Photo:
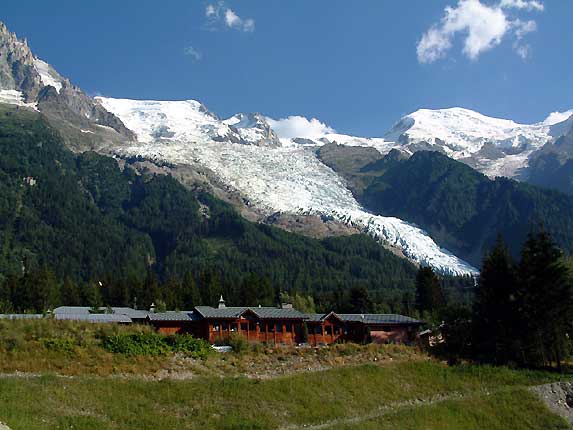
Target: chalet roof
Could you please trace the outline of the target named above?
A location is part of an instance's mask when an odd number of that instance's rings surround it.
[[[124,315],[116,314],[89,314],[81,313],[77,314],[67,313],[61,313],[59,314],[54,314],[54,318],[57,320],[64,320],[81,321],[97,323],[132,323],[132,319]]]
[[[305,320],[309,322],[320,322],[325,320],[331,316],[331,315],[335,317],[340,320],[342,320],[341,316],[340,315],[335,313],[336,312],[328,312],[330,313],[320,314],[305,314]]]
[[[139,310],[128,307],[111,307],[114,314],[124,315],[130,318],[135,319],[145,319],[151,312],[144,310]],[[103,306],[100,310],[107,310]]]
[[[305,320],[309,322],[321,322],[326,315],[327,314],[319,314],[313,313],[315,314],[305,314]]]
[[[58,314],[72,314],[76,315],[81,314],[89,314],[91,308],[89,307],[71,306],[61,306],[59,307],[58,307],[53,310],[53,314],[57,315]]]
[[[336,314],[345,322],[361,322],[367,324],[422,324],[422,321],[417,320],[413,318],[401,315],[395,314]]]
[[[261,319],[297,319],[302,320],[306,316],[295,309],[291,308],[261,307],[235,307],[215,308],[208,306],[199,306],[195,309],[201,316],[208,319],[215,318],[220,318],[227,319],[238,318],[248,311],[251,312]]]
[[[138,310],[128,307],[111,307],[112,314],[124,315],[130,318],[139,319],[145,319],[150,312],[143,310]],[[62,306],[54,309],[53,312],[54,315],[71,314],[77,315],[82,314],[92,314],[92,307],[76,306]],[[98,311],[105,312],[109,309],[106,307],[100,307]]]
[[[0,314],[0,319],[8,319],[12,320],[19,319],[40,319],[44,317],[44,315],[40,314]]]
[[[151,321],[174,321],[178,322],[185,321],[193,321],[199,319],[198,315],[191,311],[166,311],[168,312],[154,313],[148,313],[147,318]]]

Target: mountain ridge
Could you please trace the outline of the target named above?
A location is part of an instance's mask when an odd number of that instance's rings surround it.
[[[352,146],[372,147],[382,155],[397,149],[408,155],[426,149],[449,150],[451,155],[456,146],[437,138],[405,142],[401,137],[415,125],[417,121],[404,121],[396,142],[380,138],[363,138],[338,134],[330,132],[319,138],[284,139],[275,132],[264,115],[256,113],[235,115],[224,120],[211,112],[202,103],[193,100],[177,101],[162,101],[117,99],[102,97],[92,99],[57,73],[53,67],[33,56],[27,45],[5,30],[0,41],[7,40],[0,48],[19,51],[31,85],[28,93],[23,93],[27,86],[0,82],[0,91],[22,92],[24,101],[34,109],[40,110],[61,133],[70,148],[78,152],[93,150],[121,159],[155,163],[154,169],[165,170],[186,184],[199,182],[208,185],[220,195],[224,195],[253,220],[264,222],[280,222],[287,228],[305,219],[340,225],[371,235],[386,245],[396,248],[410,259],[423,265],[430,265],[443,273],[454,274],[475,273],[475,268],[446,249],[415,224],[395,217],[370,213],[353,196],[344,179],[317,158],[317,149],[331,142]],[[511,129],[527,129],[536,140],[534,145],[507,131],[497,146],[478,136],[483,147],[469,148],[490,160],[517,157],[518,167],[525,154],[514,149],[524,146],[527,151],[538,150],[552,132],[553,125],[542,123],[526,127],[508,120],[489,119],[472,111],[458,108],[447,112],[478,117],[483,121]],[[4,70],[8,60],[4,59],[0,70]],[[471,160],[460,158],[468,165]],[[335,227],[329,231],[342,231]]]

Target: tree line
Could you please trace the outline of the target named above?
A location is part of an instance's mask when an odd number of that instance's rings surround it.
[[[438,349],[452,359],[467,358],[490,363],[530,367],[553,366],[560,368],[573,351],[571,340],[573,333],[573,274],[571,261],[555,243],[550,234],[542,228],[536,232],[530,232],[522,248],[518,259],[513,258],[501,235],[484,259],[472,307],[446,306],[439,285],[428,269],[419,272],[416,285],[418,308],[433,315],[434,327],[441,331],[445,341]]]

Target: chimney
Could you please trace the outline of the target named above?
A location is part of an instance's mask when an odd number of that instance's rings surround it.
[[[152,303],[150,307],[150,313],[155,313],[156,307],[154,303]]]
[[[291,303],[282,303],[281,306],[282,309],[293,309],[293,304]]]
[[[221,294],[218,305],[218,309],[222,309],[226,308],[225,302],[222,295]]]

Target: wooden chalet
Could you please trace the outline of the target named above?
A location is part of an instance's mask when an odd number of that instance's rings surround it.
[[[225,342],[230,336],[236,335],[244,337],[249,342],[271,343],[292,345],[306,343],[314,346],[346,341],[360,343],[409,343],[416,339],[418,329],[422,322],[406,316],[391,314],[339,314],[332,312],[325,314],[303,314],[289,305],[281,307],[227,307],[221,296],[218,307],[198,306],[193,311],[179,312],[150,313],[147,318],[149,323],[163,334],[188,333],[213,343]]]

